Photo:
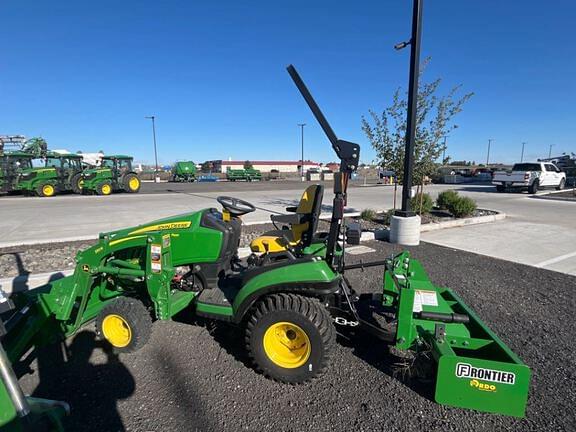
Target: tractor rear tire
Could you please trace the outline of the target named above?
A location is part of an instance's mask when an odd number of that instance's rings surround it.
[[[98,335],[109,343],[118,353],[128,353],[137,351],[147,343],[150,337],[152,329],[152,319],[148,310],[141,301],[133,298],[125,297],[119,297],[113,301],[101,310],[96,321],[96,331]]]
[[[55,195],[56,193],[56,187],[51,184],[40,184],[36,189],[36,194],[41,197],[51,197]]]
[[[130,173],[125,176],[123,180],[123,188],[126,192],[131,193],[138,193],[140,189],[141,185],[141,182],[137,175]]]
[[[331,352],[335,345],[336,333],[331,315],[317,299],[291,294],[280,293],[264,297],[254,307],[246,325],[245,341],[248,353],[256,369],[264,375],[277,381],[294,384],[306,382],[322,374],[329,364]]]
[[[77,173],[77,174],[73,176],[70,183],[71,183],[71,188],[73,193],[78,194],[82,194],[82,186],[83,180],[82,175],[81,173]]]
[[[99,195],[106,196],[111,194],[113,190],[111,182],[107,181],[97,185],[96,189],[96,193]]]

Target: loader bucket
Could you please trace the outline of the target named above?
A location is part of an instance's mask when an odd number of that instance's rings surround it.
[[[395,345],[399,350],[432,351],[430,356],[436,363],[435,400],[439,403],[452,406],[519,417],[524,417],[529,389],[531,371],[451,289],[434,286],[419,261],[410,258],[409,253],[405,252],[395,257],[387,266],[384,278],[383,305],[396,311],[397,323]]]

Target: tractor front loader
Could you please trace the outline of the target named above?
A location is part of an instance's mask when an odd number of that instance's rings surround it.
[[[268,377],[281,382],[297,384],[319,377],[328,369],[338,328],[368,332],[401,356],[412,356],[420,362],[425,362],[435,381],[435,400],[442,404],[520,417],[524,416],[531,371],[476,315],[452,290],[433,285],[421,264],[405,253],[376,262],[346,265],[345,258],[346,237],[343,222],[349,176],[357,167],[361,148],[356,144],[338,139],[294,68],[290,66],[288,71],[329,139],[341,162],[340,172],[335,174],[332,214],[329,233],[316,233],[321,206],[321,191],[303,196],[303,206],[288,218],[298,235],[283,229],[267,233],[255,243],[254,253],[245,259],[237,258],[242,229],[242,216],[256,210],[252,204],[237,198],[222,196],[217,199],[222,209],[211,208],[155,221],[142,225],[100,234],[98,243],[77,254],[74,274],[22,295],[18,300],[18,310],[6,321],[7,332],[2,341],[11,362],[18,361],[31,347],[72,335],[85,325],[95,322],[96,332],[119,352],[132,353],[147,344],[154,320],[170,320],[177,314],[202,317],[235,325],[244,330],[247,350],[256,370]],[[384,266],[382,292],[367,295],[357,293],[344,274],[368,266]],[[21,421],[11,404],[12,417],[3,421]]]

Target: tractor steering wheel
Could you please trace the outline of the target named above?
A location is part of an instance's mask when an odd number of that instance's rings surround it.
[[[245,214],[253,212],[256,210],[255,206],[248,202],[243,200],[227,196],[220,196],[216,199],[222,206],[225,210],[229,212],[232,216],[236,217],[241,216]]]

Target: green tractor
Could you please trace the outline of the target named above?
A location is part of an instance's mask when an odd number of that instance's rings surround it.
[[[25,169],[19,169],[19,174],[14,189],[22,191],[26,194],[44,197],[50,197],[60,192],[68,192],[81,193],[83,168],[82,163],[82,156],[77,154],[48,151],[46,141],[41,138],[32,138],[24,143],[22,152],[33,156],[32,164],[27,164]],[[37,159],[39,166],[34,166]]]
[[[0,193],[11,193],[18,190],[17,189],[18,180],[21,172],[32,168],[32,161],[35,157],[31,154],[16,150],[17,151],[3,152],[0,147]]]
[[[124,155],[112,155],[102,157],[100,166],[95,168],[88,169],[84,171],[82,189],[83,193],[103,195],[109,195],[115,191],[124,191],[130,193],[135,193],[139,192],[141,186],[141,182],[137,174],[132,167],[133,157]]]
[[[81,193],[82,189],[82,155],[51,152],[47,152],[42,162],[43,166],[30,168],[22,170],[17,184],[17,188],[27,194],[36,195],[42,197],[51,197],[58,193],[65,192]]]
[[[3,371],[0,383],[1,424],[21,425],[32,412],[39,418],[49,414],[58,428],[67,406],[61,403],[26,398],[14,379],[10,363],[17,361],[33,346],[73,335],[82,327],[95,321],[96,332],[118,352],[134,353],[147,343],[155,320],[170,320],[178,314],[219,321],[241,327],[244,331],[248,353],[256,370],[268,377],[284,383],[301,383],[320,376],[327,370],[338,330],[365,331],[402,354],[411,354],[432,363],[427,370],[435,374],[435,399],[439,403],[520,417],[524,416],[531,371],[450,289],[435,286],[429,279],[421,265],[406,252],[385,260],[349,265],[345,264],[343,218],[349,177],[358,164],[361,149],[358,145],[337,138],[294,68],[290,65],[289,72],[332,144],[341,162],[340,172],[335,174],[333,206],[329,232],[320,234],[317,229],[322,201],[322,185],[306,191],[298,207],[288,209],[289,214],[275,216],[273,221],[285,224],[291,228],[267,232],[254,243],[264,249],[244,259],[237,257],[242,228],[242,216],[255,210],[253,205],[240,199],[222,196],[217,199],[222,209],[210,208],[101,234],[96,244],[77,254],[74,274],[16,298],[16,310],[6,321],[7,334],[1,339],[6,352],[0,351],[0,367]],[[344,273],[369,266],[384,266],[382,292],[366,295],[357,295]]]
[[[197,171],[195,163],[191,161],[177,161],[172,168],[171,182],[192,182],[196,181],[196,171]]]

